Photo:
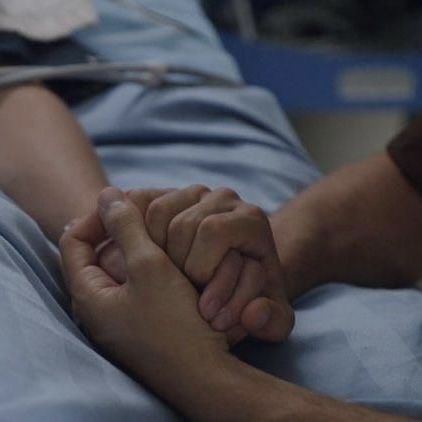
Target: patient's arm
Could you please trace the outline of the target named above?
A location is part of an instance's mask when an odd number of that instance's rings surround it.
[[[41,227],[51,240],[58,241],[64,225],[74,218],[84,215],[91,210],[101,189],[108,183],[95,154],[82,130],[64,104],[52,93],[40,86],[23,86],[0,92],[0,188],[39,223]]]
[[[399,287],[422,278],[422,197],[404,178],[388,155],[385,153],[368,160],[345,167],[327,177],[300,195],[290,203],[272,216],[272,225],[280,258],[289,273],[288,282],[291,297],[295,297],[321,283],[336,281],[378,287]]]
[[[44,88],[37,86],[25,86],[0,93],[0,128],[2,135],[0,142],[0,188],[39,223],[42,229],[53,241],[57,241],[63,231],[64,226],[72,219],[89,213],[96,202],[98,194],[107,183],[94,151],[80,128],[71,114],[58,98]],[[250,317],[262,310],[266,311],[270,305],[274,315],[280,319],[268,318],[268,323],[263,327],[250,329],[262,338],[276,340],[290,332],[293,321],[292,313],[282,290],[277,286],[277,295],[273,294],[282,304],[268,301],[264,298],[253,303],[246,315]],[[254,300],[261,291],[264,277],[256,277],[259,290],[255,293],[256,287],[251,285],[250,270],[241,272],[245,280],[243,289],[231,303],[231,313],[238,312],[232,317],[234,326],[237,321],[238,315],[245,305]],[[261,219],[260,223],[266,223],[267,231],[260,233],[256,240],[264,239],[272,252],[265,260],[269,261],[272,256],[279,267],[269,224]],[[243,330],[237,329],[234,338],[244,337]],[[183,248],[176,247],[179,254]],[[199,210],[195,218],[200,219]],[[282,318],[280,324],[274,324]],[[225,330],[231,327],[219,327]],[[164,203],[165,209],[170,204]]]

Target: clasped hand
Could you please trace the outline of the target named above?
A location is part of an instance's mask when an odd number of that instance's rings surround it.
[[[279,341],[287,338],[293,327],[293,312],[287,301],[283,286],[283,275],[267,218],[259,208],[246,204],[230,190],[211,191],[201,186],[194,186],[184,190],[134,191],[124,194],[116,188],[108,188],[101,193],[98,203],[98,211],[78,221],[62,237],[60,244],[64,273],[72,299],[73,310],[94,342],[129,369],[139,370],[143,377],[151,378],[162,362],[174,362],[178,365],[190,365],[197,357],[215,350],[224,350],[248,334],[267,341]]]

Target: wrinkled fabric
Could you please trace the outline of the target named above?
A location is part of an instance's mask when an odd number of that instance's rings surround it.
[[[36,224],[13,204],[0,194],[0,331],[2,339],[0,343],[0,421],[87,421],[123,421],[155,420],[160,421],[177,420],[173,413],[146,389],[136,383],[107,361],[97,352],[81,332],[70,316],[69,298],[63,287],[57,252],[50,245]]]
[[[121,84],[92,99],[76,109],[75,114],[93,141],[111,180],[120,187],[183,187],[193,183],[206,183],[212,187],[229,186],[239,191],[241,196],[271,212],[318,178],[319,173],[305,152],[273,96],[265,91],[254,87],[232,90],[205,87],[150,90],[131,84]],[[55,249],[51,247],[34,222],[5,197],[0,197],[0,371],[0,420],[39,421],[176,421],[176,415],[147,389],[137,384],[101,356],[80,331],[69,315],[69,299],[63,288]],[[337,398],[414,416],[422,415],[422,293],[411,288],[392,291],[331,284],[310,292],[295,304],[297,323],[291,338],[281,346],[245,342],[235,352],[244,360],[278,377]],[[184,22],[194,32],[185,32],[140,19],[133,11],[106,0],[96,0],[101,24],[97,29],[85,29],[74,37],[104,60],[157,60],[188,64],[198,69],[214,69],[226,77],[241,78],[231,58],[223,52],[217,38],[194,0],[145,0],[141,2]]]

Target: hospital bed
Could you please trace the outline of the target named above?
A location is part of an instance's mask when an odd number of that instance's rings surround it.
[[[194,183],[203,183],[213,187],[225,185],[238,191],[245,201],[256,203],[270,213],[320,178],[320,173],[304,150],[273,95],[260,88],[245,86],[234,60],[222,50],[220,41],[195,0],[136,0],[141,4],[181,22],[196,34],[165,25],[158,25],[133,13],[132,9],[108,0],[95,0],[101,15],[101,26],[76,33],[73,38],[102,63],[121,63],[140,66],[154,61],[172,68],[188,67],[198,74],[210,73],[219,80],[232,81],[231,85],[197,83],[189,86],[150,86],[122,80],[76,106],[74,113],[94,144],[111,181],[122,188],[145,187],[182,187]],[[178,420],[178,415],[143,386],[137,384],[98,353],[71,318],[67,296],[61,286],[56,251],[52,250],[35,223],[4,196],[0,194],[0,263],[2,270],[0,301],[0,368],[2,375],[0,391],[0,420],[125,421],[153,420],[165,421]],[[312,291],[295,303],[297,323],[291,338],[285,344],[271,345],[246,342],[234,351],[240,358],[283,379],[340,399],[415,416],[422,415],[422,294],[413,289],[392,291],[367,289],[343,285],[334,281],[330,284]]]

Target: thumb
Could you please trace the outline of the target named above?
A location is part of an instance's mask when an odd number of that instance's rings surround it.
[[[126,268],[124,258],[120,249],[114,242],[110,242],[98,252],[98,260],[100,267],[106,271],[114,280],[120,284],[123,284],[126,280]]]
[[[246,306],[242,313],[241,319],[242,325],[251,336],[258,339],[269,342],[276,342],[285,341],[290,334],[293,328],[295,320],[293,309],[287,303],[282,304],[267,298],[261,297],[254,300]]]
[[[153,242],[148,234],[144,221],[144,217],[138,208],[123,192],[114,187],[110,187],[103,190],[100,195],[98,201],[98,210],[100,217],[105,229],[112,240],[117,244],[124,256],[126,263],[134,261],[138,262],[143,261],[160,250]],[[127,267],[129,271],[129,265]]]

